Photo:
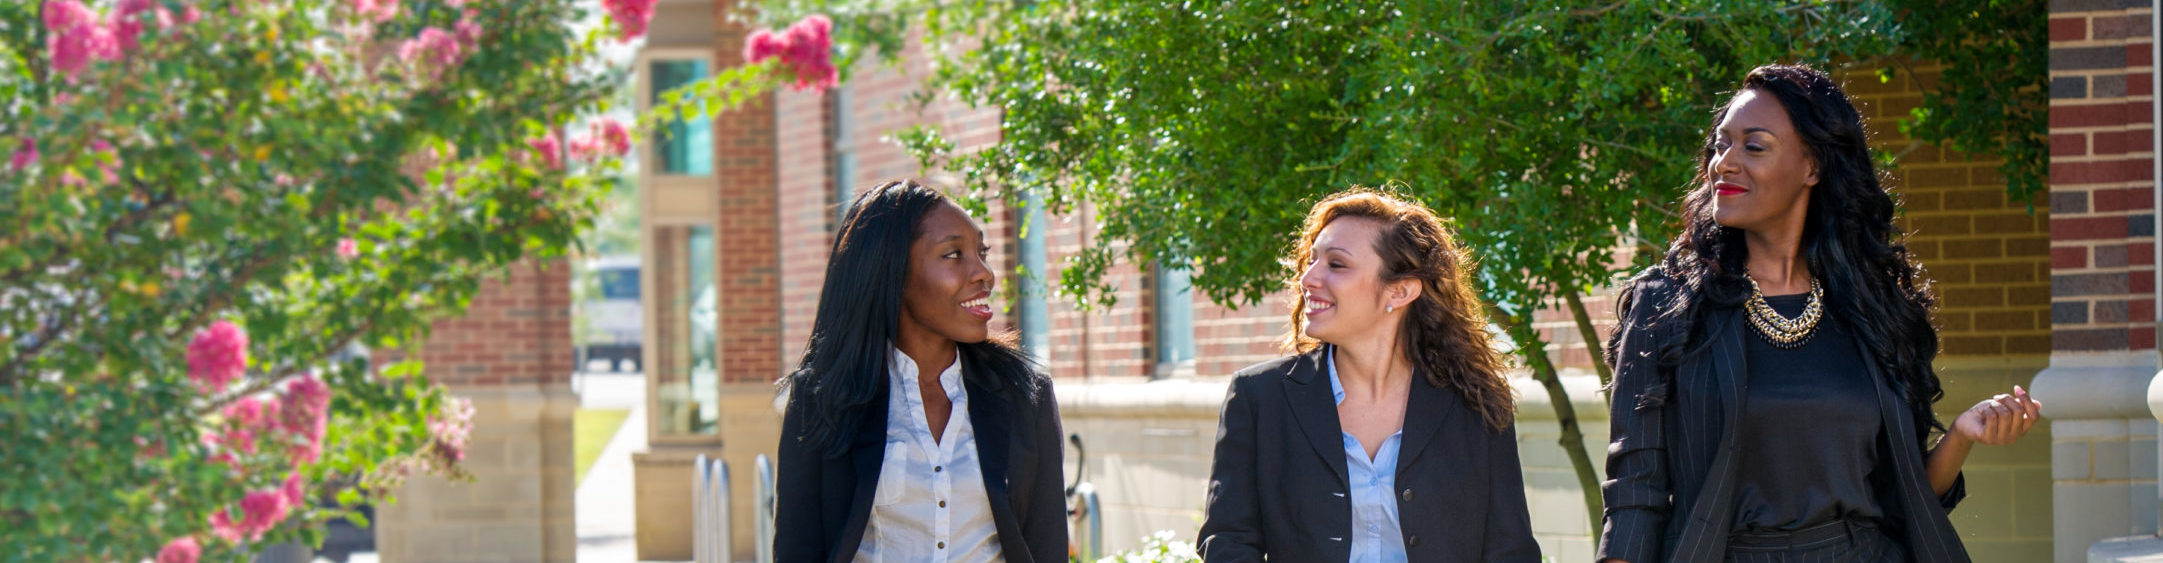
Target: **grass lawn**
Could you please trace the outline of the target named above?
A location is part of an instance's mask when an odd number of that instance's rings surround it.
[[[588,409],[582,408],[575,411],[574,422],[575,483],[581,483],[587,472],[627,418],[630,411],[626,409]]]

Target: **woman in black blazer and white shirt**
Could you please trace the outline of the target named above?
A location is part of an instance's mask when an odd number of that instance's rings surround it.
[[[912,181],[889,182],[856,198],[834,242],[811,338],[800,369],[785,379],[788,404],[778,456],[775,552],[778,561],[891,563],[1004,561],[1018,563],[1065,562],[1067,548],[1060,426],[1051,384],[1016,347],[988,333],[993,282],[982,229],[948,198]]]
[[[1308,215],[1294,258],[1298,296],[1288,345],[1299,354],[1247,368],[1236,374],[1222,412],[1199,551],[1208,563],[1271,561],[1379,563],[1415,561],[1537,562],[1541,559],[1530,530],[1513,425],[1514,403],[1501,358],[1490,346],[1483,313],[1466,282],[1472,264],[1436,216],[1422,206],[1376,192],[1354,189],[1319,202]]]
[[[1880,186],[1859,114],[1830,76],[1803,66],[1765,66],[1754,70],[1717,117],[1700,156],[1700,185],[1684,198],[1683,230],[1660,265],[1634,281],[1617,302],[1621,324],[1607,350],[1615,367],[1604,531],[1598,558],[1610,562],[1814,561],[1956,563],[1969,560],[1946,515],[1964,494],[1959,471],[1972,444],[2010,444],[2037,421],[2041,406],[2018,387],[1966,410],[1946,429],[1931,410],[1941,391],[1931,363],[1938,349],[1927,282],[1897,237],[1893,197]],[[1943,438],[1926,447],[1933,429]]]

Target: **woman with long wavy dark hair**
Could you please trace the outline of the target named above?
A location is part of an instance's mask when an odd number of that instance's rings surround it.
[[[1961,413],[1947,429],[1931,411],[1942,394],[1932,363],[1939,345],[1930,317],[1933,296],[1893,222],[1896,203],[1873,166],[1861,117],[1841,88],[1825,73],[1807,67],[1774,65],[1755,68],[1715,118],[1700,154],[1697,186],[1684,199],[1683,229],[1660,264],[1635,279],[1618,300],[1619,328],[1608,345],[1609,361],[1615,368],[1607,481],[1602,486],[1607,508],[1599,560],[1642,563],[1731,561],[1964,562],[1969,559],[1946,515],[1965,495],[1960,469],[1974,443],[2001,445],[2015,441],[2039,419],[2041,405],[2017,386]]]
[[[989,250],[982,229],[943,194],[911,181],[888,182],[859,196],[848,211],[833,245],[810,341],[799,369],[783,380],[788,401],[778,453],[775,552],[777,560],[794,562],[1065,561],[1067,550],[1060,423],[1051,384],[1009,340],[988,331],[995,276],[985,260]]]
[[[1513,425],[1514,402],[1502,358],[1490,345],[1484,312],[1470,287],[1471,261],[1432,210],[1383,193],[1356,188],[1324,199],[1311,209],[1293,255],[1295,301],[1287,346],[1294,355],[1245,368],[1232,381],[1221,415],[1199,551],[1211,563],[1274,561],[1375,563],[1417,561],[1537,562],[1541,553],[1531,534]]]

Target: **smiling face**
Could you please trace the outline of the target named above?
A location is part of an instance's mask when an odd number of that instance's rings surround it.
[[[1402,281],[1393,284],[1384,280],[1385,268],[1376,244],[1383,231],[1379,220],[1363,217],[1343,217],[1329,222],[1314,239],[1310,251],[1310,258],[1299,278],[1303,298],[1305,335],[1319,341],[1341,344],[1381,334],[1393,334],[1397,323],[1394,314],[1384,308],[1396,306],[1395,314],[1401,314],[1403,303],[1410,300],[1401,285],[1412,282]]]
[[[1772,232],[1787,228],[1799,228],[1807,213],[1809,196],[1818,179],[1816,161],[1779,100],[1771,94],[1748,88],[1732,98],[1726,114],[1714,133],[1711,158],[1707,163],[1705,178],[1714,194],[1713,220],[1721,226],[1756,232]]]
[[[989,336],[988,324],[994,314],[988,302],[996,279],[986,261],[989,248],[985,243],[983,231],[958,206],[944,202],[928,211],[920,223],[917,236],[910,246],[909,268],[899,326],[901,339],[911,341],[930,339],[962,343],[983,343]]]

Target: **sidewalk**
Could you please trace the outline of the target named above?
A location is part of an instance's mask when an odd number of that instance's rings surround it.
[[[645,378],[640,374],[582,373],[574,376],[582,408],[627,408],[631,413],[609,444],[604,449],[576,490],[576,522],[579,562],[636,562],[635,517],[632,452],[645,446],[647,434],[645,407]]]

